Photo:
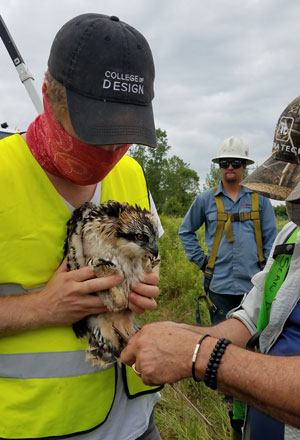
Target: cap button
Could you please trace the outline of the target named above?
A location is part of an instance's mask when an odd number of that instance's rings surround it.
[[[120,21],[118,17],[116,16],[112,16],[109,18],[113,21],[117,21],[116,22]]]

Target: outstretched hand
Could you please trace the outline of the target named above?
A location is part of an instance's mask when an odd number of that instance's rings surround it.
[[[142,381],[148,385],[156,385],[168,383],[172,384],[180,380],[191,376],[192,358],[194,349],[199,339],[199,334],[195,333],[184,328],[179,324],[171,322],[159,322],[146,325],[129,340],[128,344],[121,354],[121,361],[129,365],[135,364],[136,370],[141,373]]]

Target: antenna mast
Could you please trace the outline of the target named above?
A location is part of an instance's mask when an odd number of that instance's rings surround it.
[[[0,36],[2,40],[19,75],[20,80],[24,85],[36,110],[39,114],[43,112],[43,107],[41,99],[35,87],[34,82],[34,78],[28,69],[11,35],[3,20],[2,16],[0,14]]]

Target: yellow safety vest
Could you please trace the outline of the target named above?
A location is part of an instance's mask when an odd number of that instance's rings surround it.
[[[27,330],[14,335],[0,338],[0,437],[10,439],[61,436],[90,430],[105,422],[113,403],[115,394],[117,367],[113,366],[104,370],[100,370],[84,360],[87,341],[80,341],[75,337],[71,326],[63,326]],[[1,178],[0,229],[0,286],[11,286],[11,292],[16,293],[17,285],[21,289],[29,290],[46,284],[62,260],[64,239],[66,232],[66,222],[72,215],[43,170],[33,157],[22,137],[15,135],[0,141],[0,174]],[[128,202],[149,209],[148,193],[143,171],[136,161],[125,155],[102,182],[101,202],[110,199]],[[123,366],[123,377],[128,398],[155,391],[159,388],[146,387],[131,368]],[[2,295],[10,294],[3,287]]]

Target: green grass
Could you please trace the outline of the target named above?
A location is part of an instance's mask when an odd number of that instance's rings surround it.
[[[159,246],[161,259],[160,276],[161,280],[159,285],[160,291],[157,310],[153,312],[147,312],[138,318],[141,325],[149,322],[170,320],[195,324],[195,310],[197,297],[205,293],[201,282],[202,274],[197,267],[186,259],[184,251],[177,234],[182,219],[162,216],[161,219],[165,232],[160,241]],[[213,425],[216,433],[212,432],[210,428],[201,420],[170,386],[165,386],[161,393],[162,397],[156,407],[155,419],[163,440],[230,440],[230,427],[228,415],[222,395],[209,389],[202,383],[196,383],[191,379],[186,379],[177,384],[180,389],[197,407]],[[200,299],[200,313],[202,325],[209,325],[209,315],[204,301]],[[197,235],[202,248],[206,250],[203,228]],[[277,221],[278,231],[282,228],[286,221]]]

